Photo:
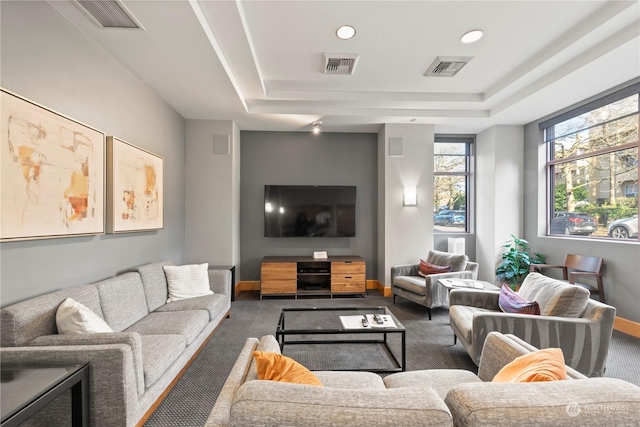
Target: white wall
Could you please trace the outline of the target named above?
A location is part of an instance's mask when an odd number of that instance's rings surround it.
[[[479,279],[495,283],[495,271],[501,252],[501,247],[511,236],[522,237],[523,229],[523,126],[496,126],[479,133],[476,140],[477,149],[476,154],[476,258],[479,265]]]
[[[188,120],[186,132],[186,204],[186,260],[190,263],[200,263],[207,262],[212,265],[236,265],[239,260],[239,216],[240,194],[240,164],[239,131],[236,125],[231,121],[199,120]],[[227,154],[214,154],[214,136],[229,139]],[[239,277],[239,266],[236,266],[236,277]]]
[[[183,118],[127,70],[89,40],[46,2],[2,2],[0,6],[1,22],[0,77],[2,87],[63,114],[152,152],[164,158],[164,229],[150,232],[1,243],[1,306],[55,290],[107,278],[141,264],[167,259],[179,264],[184,261],[184,140],[185,124]]]
[[[433,125],[404,124],[386,124],[380,133],[378,143],[379,182],[383,181],[383,185],[379,185],[378,200],[381,205],[379,227],[379,241],[384,243],[378,253],[378,280],[390,287],[390,268],[395,265],[414,264],[427,255],[428,250],[433,248],[433,157],[434,129]],[[414,207],[403,206],[403,190],[405,185],[417,187],[418,206]],[[389,157],[389,137],[402,138],[403,153],[402,157]]]

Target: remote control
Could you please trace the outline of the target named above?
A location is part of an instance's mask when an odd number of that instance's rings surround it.
[[[380,314],[375,314],[374,317],[375,322],[378,324],[382,324],[385,322]]]
[[[363,327],[368,327],[369,325],[368,321],[367,321],[366,317],[363,316],[362,323]]]

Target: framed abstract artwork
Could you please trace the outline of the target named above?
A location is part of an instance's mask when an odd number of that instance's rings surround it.
[[[120,233],[163,229],[163,158],[112,136],[107,136],[107,233]]]
[[[105,144],[105,133],[56,112],[4,89],[0,89],[0,102],[2,106],[0,114],[0,178],[1,202],[0,241],[26,240],[104,234]]]

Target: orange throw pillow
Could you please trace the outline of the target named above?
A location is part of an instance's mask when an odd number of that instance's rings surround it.
[[[503,367],[493,378],[492,382],[532,382],[562,380],[567,378],[563,354],[561,349],[557,348],[547,348],[518,357],[508,364]]]
[[[261,380],[268,380],[284,382],[317,386],[324,386],[314,374],[301,364],[290,358],[274,352],[268,352],[254,351],[253,355],[256,361],[257,376]]]

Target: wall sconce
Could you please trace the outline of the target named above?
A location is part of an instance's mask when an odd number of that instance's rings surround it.
[[[404,206],[417,206],[417,195],[416,186],[404,186],[404,200],[403,202]]]
[[[312,130],[313,134],[319,134],[320,132],[320,126],[323,124],[322,121],[317,121],[312,123],[313,128]]]

